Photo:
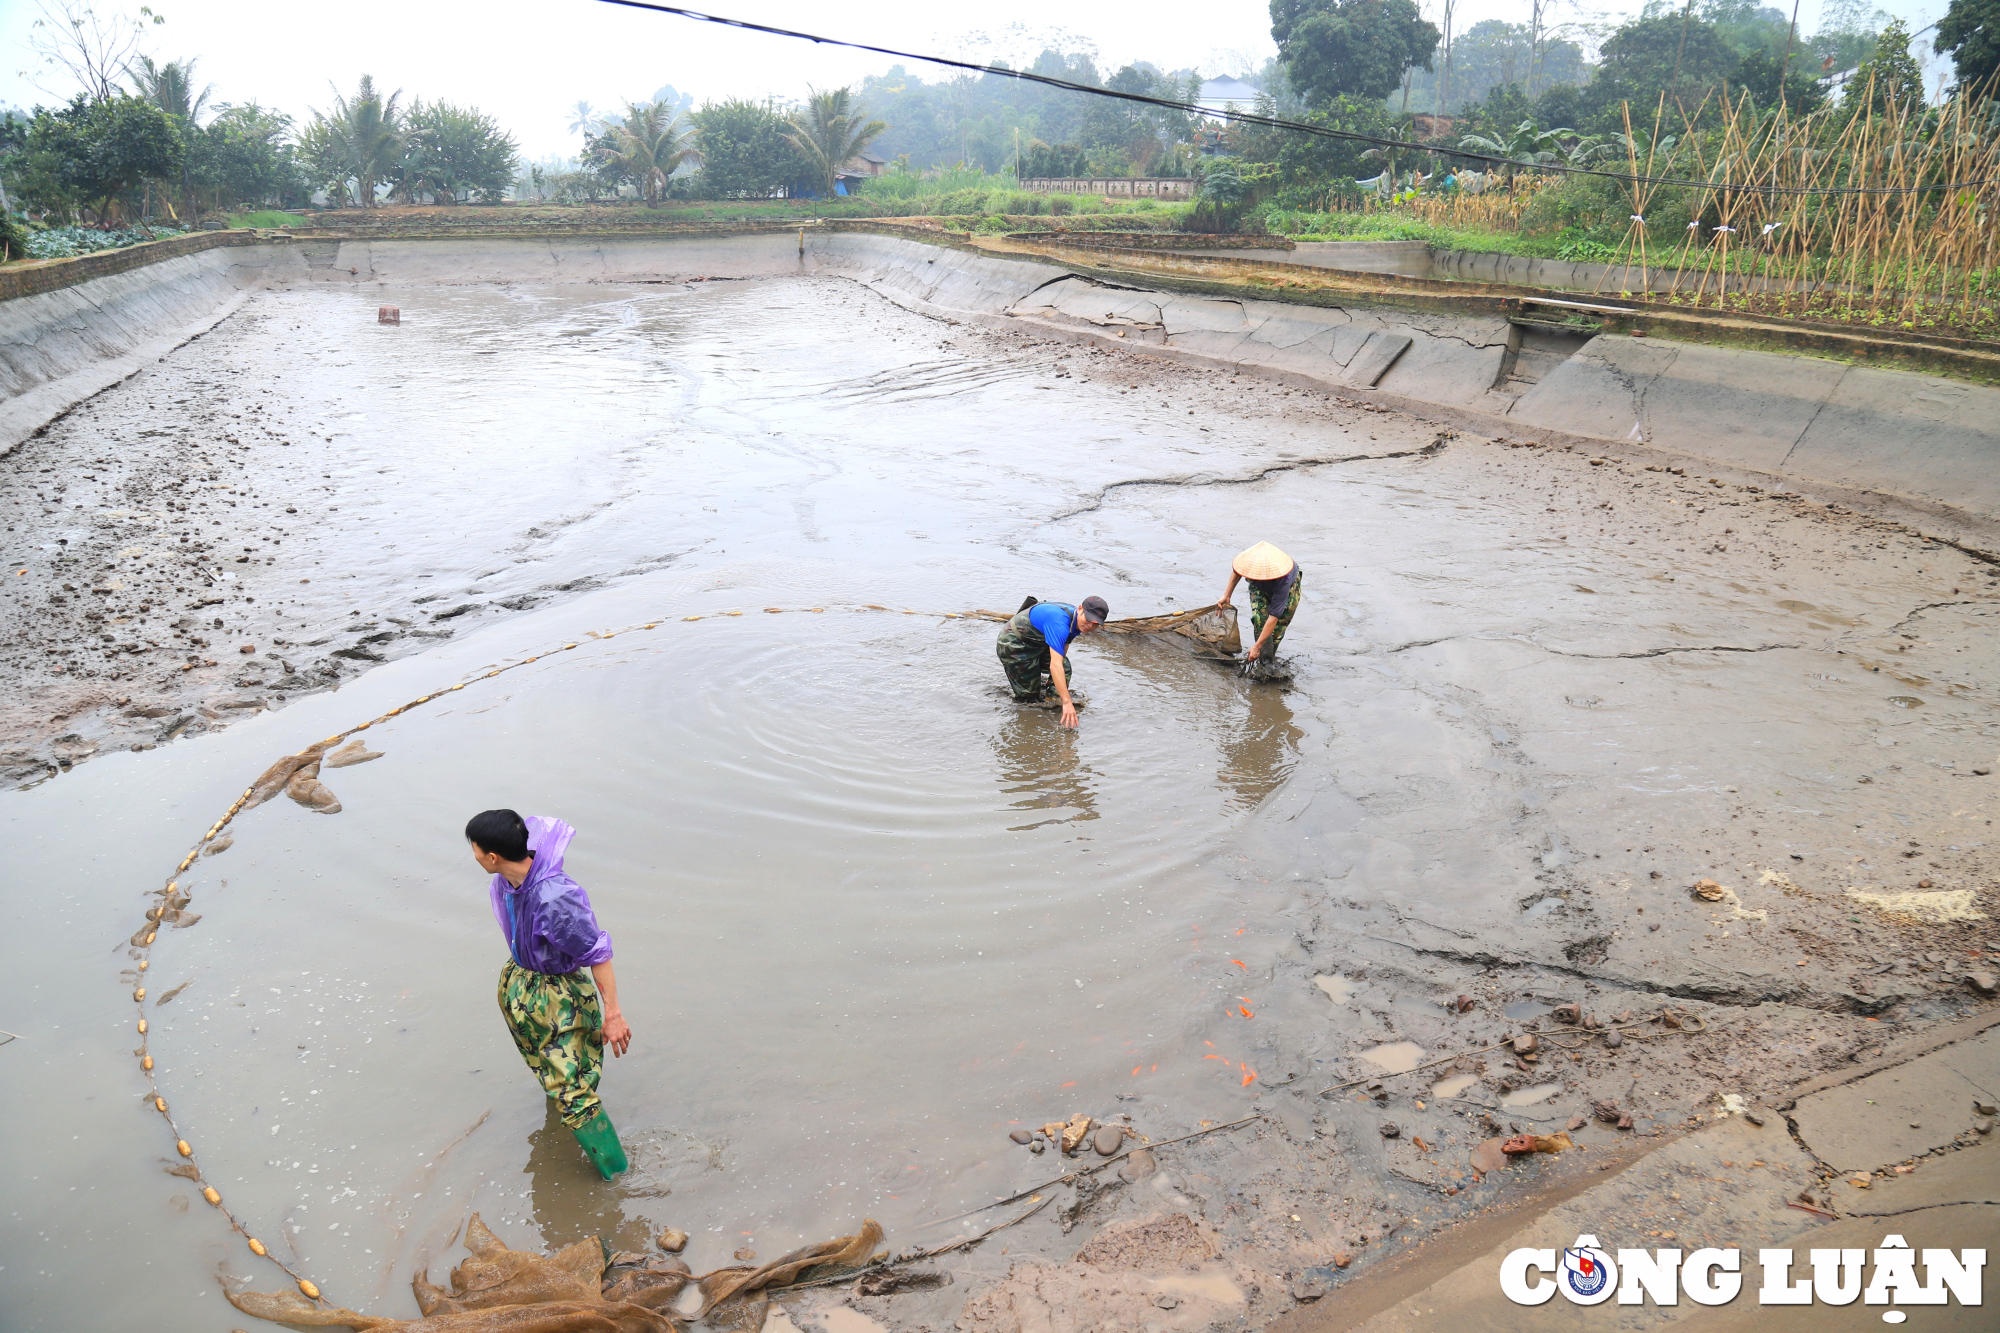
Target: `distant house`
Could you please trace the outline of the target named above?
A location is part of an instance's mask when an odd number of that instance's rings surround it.
[[[1204,81],[1196,102],[1206,110],[1220,112],[1232,106],[1241,111],[1251,111],[1262,90],[1233,77],[1224,76]]]
[[[884,174],[887,168],[887,160],[865,151],[843,163],[836,177],[836,193],[842,195],[851,194],[863,180]]]

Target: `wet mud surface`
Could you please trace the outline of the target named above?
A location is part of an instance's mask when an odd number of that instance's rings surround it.
[[[1992,947],[1997,582],[1989,565],[1902,529],[1799,499],[1576,453],[1466,437],[1320,395],[920,319],[836,279],[692,286],[273,293],[0,461],[10,554],[7,837],[40,900],[4,955],[5,1106],[22,1139],[8,1162],[0,1294],[19,1328],[73,1327],[75,1291],[109,1246],[146,1275],[103,1322],[208,1329],[223,1312],[216,1280],[273,1283],[181,1178],[129,1052],[142,1007],[160,1088],[229,1204],[342,1305],[410,1316],[409,1277],[446,1266],[469,1210],[516,1248],[684,1228],[696,1270],[883,1222],[895,1250],[970,1235],[1030,1204],[937,1223],[1098,1158],[1036,1153],[1007,1136],[1083,1113],[1156,1142],[1259,1111],[1264,1118],[1055,1189],[1029,1220],[930,1265],[950,1282],[784,1298],[795,1328],[1254,1327],[1447,1224],[1738,1096],[1763,1097],[1975,1002],[1962,977]],[[578,826],[570,861],[617,941],[621,998],[638,1040],[603,1085],[636,1169],[604,1188],[519,1066],[489,998],[503,951],[456,833],[470,811],[503,803]],[[1076,651],[1082,728],[1007,703],[988,623],[917,615],[1103,593],[1117,616],[1172,611],[1216,596],[1233,551],[1267,537],[1308,574],[1286,684],[1249,682],[1166,643],[1096,637]],[[457,680],[468,688],[367,732],[364,763],[329,756],[197,862],[143,978],[128,947],[142,904],[188,845],[272,760]],[[1573,1149],[1500,1166],[1493,1139],[1568,1133]],[[573,642],[580,647],[486,681],[485,670]],[[1697,1215],[1661,1224],[1703,1243]]]

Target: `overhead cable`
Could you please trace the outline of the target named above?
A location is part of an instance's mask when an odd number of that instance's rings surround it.
[[[659,13],[752,32],[834,46],[1038,84],[1062,90],[1330,139],[1485,163],[1502,168],[1527,168],[1564,174],[1588,176],[1640,184],[1771,195],[1898,195],[1982,187],[1995,183],[1993,178],[1901,187],[1753,185],[1634,174],[1563,163],[1542,163],[1299,122],[1238,110],[1232,104],[1218,110],[1200,104],[1105,88],[996,64],[985,65],[817,35],[645,0],[598,0],[606,4]]]

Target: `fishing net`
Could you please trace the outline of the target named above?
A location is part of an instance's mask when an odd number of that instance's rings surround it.
[[[1233,605],[1223,606],[1209,605],[1166,615],[1123,619],[1107,621],[1102,627],[1105,632],[1161,636],[1170,635],[1182,640],[1182,644],[1208,655],[1234,656],[1241,651],[1237,610]]]
[[[726,1303],[761,1304],[771,1289],[857,1270],[868,1264],[884,1237],[880,1225],[869,1219],[856,1234],[804,1247],[764,1265],[728,1267],[696,1278],[678,1257],[622,1252],[608,1256],[599,1239],[585,1239],[547,1256],[508,1249],[475,1213],[468,1224],[465,1245],[472,1254],[451,1272],[449,1290],[430,1283],[427,1271],[414,1278],[413,1287],[421,1318],[410,1321],[374,1316],[309,1300],[297,1291],[227,1293],[230,1302],[243,1313],[298,1329],[342,1328],[400,1333],[686,1333],[682,1317],[671,1311],[690,1283],[702,1293],[700,1307],[690,1318],[720,1324],[762,1324],[757,1311],[746,1308],[744,1321],[730,1319]]]

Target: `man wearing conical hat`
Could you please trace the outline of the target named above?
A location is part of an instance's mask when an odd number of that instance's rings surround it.
[[[1302,572],[1292,558],[1269,542],[1261,541],[1235,556],[1226,588],[1216,605],[1229,606],[1239,579],[1246,582],[1250,590],[1253,642],[1243,655],[1247,663],[1267,657],[1273,658],[1298,608],[1301,594]]]

